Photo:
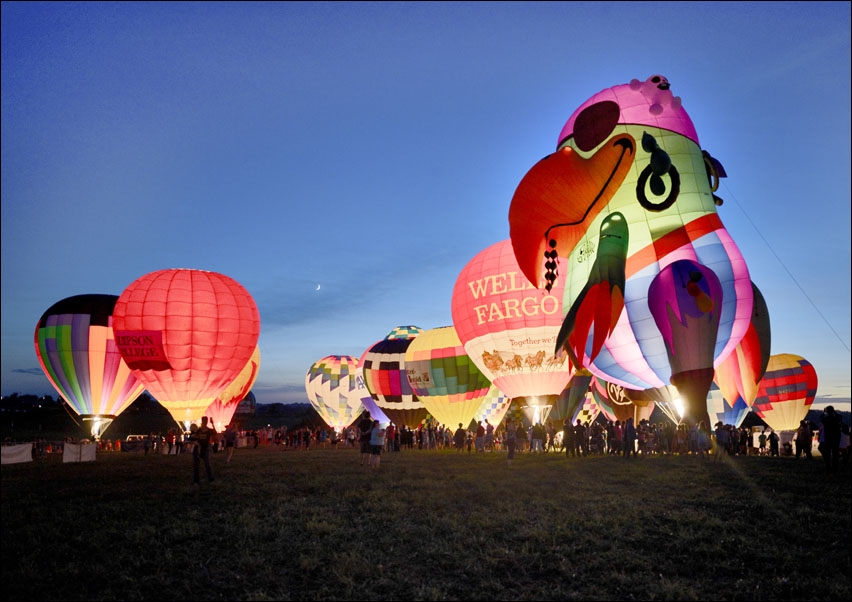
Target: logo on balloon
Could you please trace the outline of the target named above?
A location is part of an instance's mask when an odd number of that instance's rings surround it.
[[[120,350],[122,356],[130,369],[162,371],[172,369],[164,350],[162,340],[162,331],[115,331],[115,338],[116,345]]]

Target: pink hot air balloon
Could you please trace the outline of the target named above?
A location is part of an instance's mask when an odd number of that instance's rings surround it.
[[[572,368],[566,356],[554,356],[556,339],[562,320],[562,284],[565,274],[565,264],[560,260],[548,260],[550,280],[541,277],[541,286],[547,290],[539,290],[527,281],[519,267],[509,240],[504,240],[480,252],[463,268],[456,281],[452,299],[453,323],[466,352],[487,378],[506,395],[526,405],[543,401],[552,405],[571,379]]]

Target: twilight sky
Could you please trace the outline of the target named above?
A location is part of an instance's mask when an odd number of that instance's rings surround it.
[[[772,352],[801,355],[813,364],[819,377],[818,401],[850,409],[850,162],[850,4],[846,2],[472,2],[362,3],[2,2],[2,393],[56,394],[35,359],[33,333],[40,315],[59,299],[86,293],[120,294],[134,279],[158,269],[194,268],[221,272],[239,281],[255,297],[262,319],[260,375],[253,390],[259,403],[306,402],[304,376],[314,361],[331,354],[358,356],[399,324],[427,329],[451,324],[450,299],[458,273],[478,252],[509,237],[508,209],[517,184],[538,160],[555,150],[560,130],[576,108],[602,89],[659,74],[666,76],[695,124],[701,146],[722,162],[728,174],[717,193],[725,202],[718,213],[747,260],[752,279],[766,297],[772,325]]]

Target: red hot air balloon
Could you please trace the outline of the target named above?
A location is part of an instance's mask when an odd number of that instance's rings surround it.
[[[118,299],[114,314],[114,327],[116,343],[125,361],[150,394],[166,407],[177,422],[187,428],[189,423],[198,421],[207,409],[243,370],[257,347],[260,327],[259,312],[253,299],[246,289],[230,277],[214,272],[190,269],[170,269],[149,273],[130,284]]]
[[[36,355],[47,378],[59,394],[82,420],[92,422],[92,434],[97,439],[112,421],[130,405],[144,390],[144,386],[131,372],[116,346],[113,333],[113,312],[119,296],[102,294],[89,294],[70,297],[57,302],[44,312],[36,327],[34,338]]]

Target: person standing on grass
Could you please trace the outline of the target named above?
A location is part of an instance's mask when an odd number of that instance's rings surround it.
[[[800,425],[796,433],[796,458],[799,458],[803,453],[808,460],[812,459],[812,441],[813,433],[807,420],[801,420]]]
[[[727,429],[721,420],[715,424],[715,442],[714,457],[715,461],[719,461],[727,449],[729,434]]]
[[[840,461],[840,442],[843,424],[841,417],[832,406],[827,406],[824,411],[820,419],[822,428],[823,438],[820,447],[820,451],[823,457],[827,472],[832,473],[838,472]]]
[[[628,417],[625,423],[623,431],[623,455],[626,457],[630,457],[632,453],[635,457],[636,453],[635,443],[636,439],[636,431],[632,417]]]
[[[466,435],[466,432],[463,428],[462,422],[458,426],[453,435],[453,439],[455,450],[456,448],[457,453],[462,451],[464,447]]]
[[[517,440],[517,431],[513,421],[511,418],[507,420],[506,426],[505,443],[507,451],[507,464],[511,465],[514,458]]]
[[[365,411],[358,424],[360,451],[360,463],[366,465],[370,463],[371,457],[370,441],[373,423],[369,411]]]
[[[214,478],[210,460],[210,449],[215,439],[215,430],[208,425],[208,416],[203,416],[201,420],[201,426],[197,427],[193,424],[193,438],[195,444],[193,448],[193,470],[194,484],[198,486],[200,479],[200,466],[203,461],[209,482],[213,482]]]
[[[576,456],[576,452],[574,428],[570,415],[563,423],[563,448],[567,456]]]
[[[484,449],[490,452],[494,452],[494,426],[485,418],[485,440]]]
[[[370,438],[370,452],[369,463],[371,467],[376,468],[380,467],[380,461],[385,442],[386,431],[380,427],[379,420],[373,420]]]
[[[477,425],[476,429],[475,442],[475,446],[476,452],[485,452],[485,428],[481,420]]]
[[[768,436],[770,448],[770,456],[779,457],[779,437],[777,433],[771,428]]]
[[[230,462],[233,455],[236,444],[237,436],[237,432],[233,425],[234,424],[228,424],[224,433],[224,441],[226,453],[226,463]]]

